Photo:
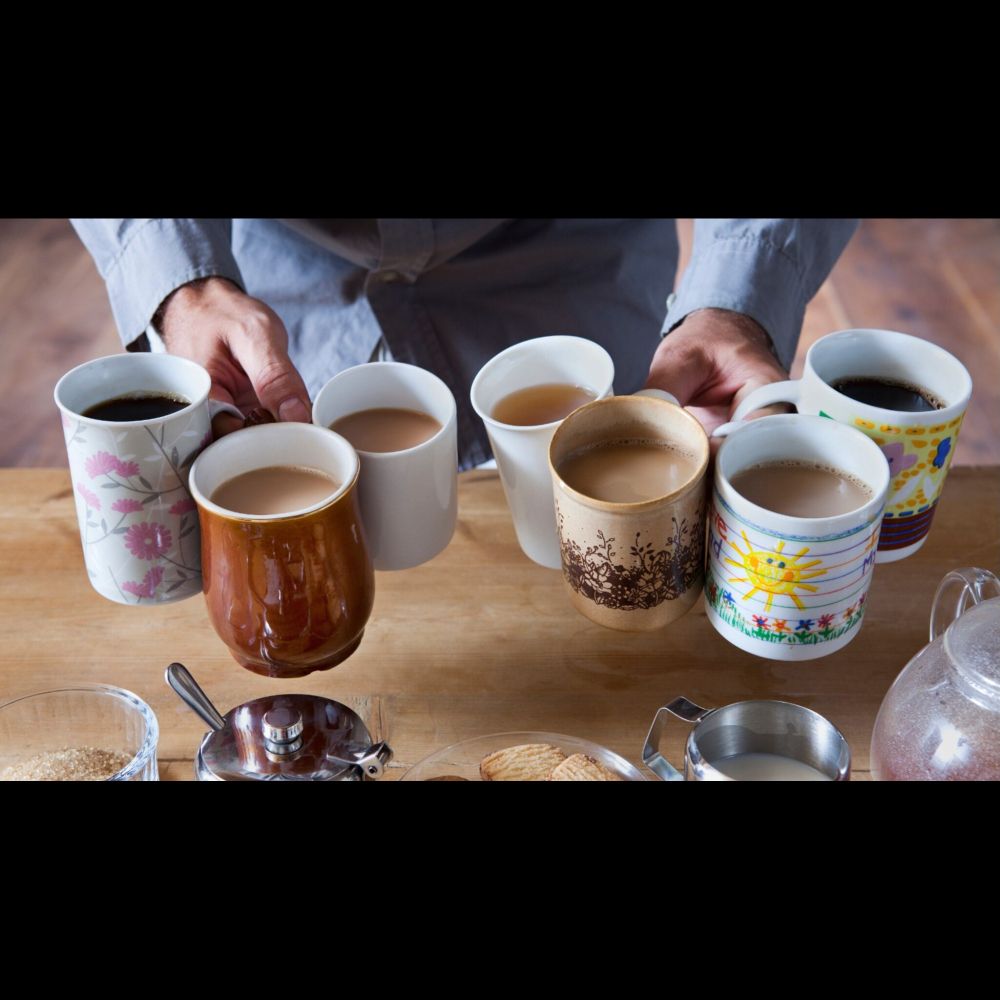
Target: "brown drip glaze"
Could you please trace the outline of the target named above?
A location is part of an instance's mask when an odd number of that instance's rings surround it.
[[[337,500],[319,510],[301,516],[270,520],[255,520],[217,514],[199,507],[202,541],[202,567],[208,614],[215,630],[240,664],[255,673],[276,677],[295,677],[334,667],[353,653],[360,643],[374,601],[374,573],[360,515],[355,482]]]

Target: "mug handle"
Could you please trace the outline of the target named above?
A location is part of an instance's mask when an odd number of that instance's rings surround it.
[[[743,424],[747,415],[756,410],[777,403],[788,403],[798,407],[800,401],[802,379],[770,383],[753,390],[738,406],[733,414],[732,420],[715,429],[711,437],[724,437]]]
[[[643,762],[652,772],[665,781],[684,781],[684,775],[675,768],[659,753],[659,746],[664,726],[668,720],[665,712],[694,725],[713,710],[703,708],[683,697],[678,697],[668,704],[658,709],[646,738],[642,756]]]
[[[209,415],[210,422],[214,417],[220,413],[228,413],[242,420],[246,417],[236,406],[210,398],[208,399]]]
[[[930,625],[930,641],[942,633],[970,607],[990,598],[1000,596],[1000,579],[990,571],[977,567],[968,567],[949,572],[944,578],[937,589],[932,605]]]
[[[644,396],[662,399],[675,405],[680,406],[679,400],[669,392],[654,388],[648,388],[636,392],[632,395],[639,396]]]

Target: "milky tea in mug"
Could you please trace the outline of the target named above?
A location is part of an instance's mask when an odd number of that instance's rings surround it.
[[[695,418],[668,398],[648,398],[658,391],[646,389],[645,394],[607,398],[590,403],[568,416],[554,433],[549,451],[563,574],[573,607],[599,625],[627,631],[643,631],[661,628],[683,615],[700,597],[704,572],[705,492],[709,447],[706,433]]]
[[[442,429],[442,424],[432,416],[422,411],[404,408],[376,407],[355,412],[335,420],[329,425],[330,429],[346,438],[358,452],[388,453],[408,450],[424,443],[434,437]]]
[[[861,507],[871,499],[872,491],[864,482],[841,470],[808,463],[786,461],[763,463],[735,473],[731,478],[732,486],[741,496],[763,508],[784,515],[807,518],[832,516],[846,513]]]
[[[539,426],[563,419],[576,409],[597,398],[597,393],[589,387],[566,383],[545,383],[513,391],[498,401],[492,408],[491,417],[499,423],[517,426]]]
[[[802,660],[824,656],[845,646],[861,629],[889,481],[888,465],[876,444],[857,431],[821,417],[783,413],[732,426],[716,457],[714,490],[709,518],[707,574],[705,588],[707,618],[721,635],[744,650],[769,659]]]
[[[364,526],[376,570],[400,570],[422,565],[446,549],[457,525],[457,407],[449,387],[434,374],[416,366],[397,362],[373,362],[346,369],[327,382],[313,403],[313,422],[342,436],[356,449],[361,465],[358,492]]]
[[[485,426],[520,548],[528,558],[547,568],[560,569],[561,561],[549,463],[549,447],[558,424],[581,404],[611,395],[615,369],[611,357],[600,345],[586,339],[568,336],[551,336],[524,341],[500,352],[484,365],[474,380],[470,390],[471,404]]]
[[[245,472],[223,482],[211,495],[212,502],[235,513],[247,515],[274,515],[312,507],[335,493],[341,484],[336,479],[317,469],[299,466],[269,466]]]
[[[564,482],[578,492],[596,500],[614,503],[635,503],[670,494],[694,475],[697,465],[694,457],[657,440],[611,441],[584,448],[569,455],[559,466],[558,472]]]
[[[357,453],[345,439],[326,429],[295,421],[256,425],[225,436],[205,450],[192,465],[189,488],[198,506],[202,535],[202,563],[209,620],[238,663],[250,671],[270,677],[297,677],[336,666],[358,649],[374,602],[374,574],[360,515],[357,487],[360,464]]]

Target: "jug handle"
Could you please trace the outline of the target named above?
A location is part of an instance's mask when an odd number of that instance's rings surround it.
[[[930,637],[932,641],[945,631],[947,627],[964,613],[968,608],[992,597],[1000,596],[1000,580],[990,571],[977,567],[969,567],[951,571],[945,576],[937,589],[932,605],[930,625]]]
[[[668,704],[658,709],[646,738],[642,756],[643,762],[652,772],[665,781],[684,781],[684,775],[675,768],[659,753],[659,745],[664,727],[667,721],[667,713],[691,724],[698,722],[713,710],[703,708],[683,697],[678,697]]]

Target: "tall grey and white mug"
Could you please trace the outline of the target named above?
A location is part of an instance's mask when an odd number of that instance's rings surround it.
[[[973,380],[960,360],[931,342],[902,333],[873,329],[853,329],[823,336],[807,352],[802,378],[765,385],[752,392],[734,411],[735,422],[757,409],[779,402],[794,403],[800,413],[827,417],[860,430],[881,448],[890,466],[891,481],[877,554],[878,563],[900,560],[917,551],[926,539],[954,451],[961,424],[971,396]],[[942,404],[940,409],[916,412],[886,409],[859,401],[833,388],[835,383],[851,378],[886,379],[921,388]]]
[[[414,446],[392,451],[368,451],[356,446],[361,465],[358,487],[362,518],[375,570],[397,570],[415,567],[438,555],[450,542],[457,523],[457,412],[454,397],[445,383],[434,374],[416,366],[395,362],[372,362],[347,369],[330,379],[317,396],[313,405],[313,424],[328,428],[342,418],[368,410],[409,410],[432,417],[441,427],[430,438]]]
[[[561,420],[535,425],[514,425],[501,422],[493,416],[497,404],[512,393],[538,386],[557,384],[585,387],[597,400],[612,395],[614,367],[611,357],[600,345],[586,339],[569,336],[552,336],[524,341],[501,352],[484,365],[474,380],[471,389],[472,406],[485,424],[520,546],[529,558],[547,568],[558,569],[562,566],[549,461],[549,445]]]
[[[193,361],[167,354],[121,354],[93,360],[71,370],[57,382],[53,395],[61,413],[86,568],[92,587],[105,598],[123,604],[163,604],[183,599],[202,592],[199,523],[196,507],[187,487],[190,468],[198,453],[212,441],[211,420],[216,413],[228,412],[243,418],[237,408],[207,398],[212,382],[207,372]],[[189,401],[187,406],[171,414],[146,420],[110,421],[82,415],[99,404],[122,396],[163,394]]]

